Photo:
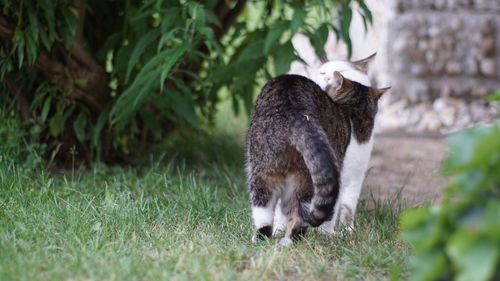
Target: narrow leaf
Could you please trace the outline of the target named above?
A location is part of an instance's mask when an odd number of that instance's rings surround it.
[[[93,127],[92,134],[92,146],[96,148],[99,147],[99,141],[101,133],[102,130],[110,116],[111,104],[108,104],[100,114],[98,119],[96,123]]]
[[[80,112],[75,120],[73,124],[73,128],[75,132],[77,138],[80,142],[84,142],[86,137],[86,133],[85,130],[87,123],[87,119],[84,113],[82,112]]]
[[[286,73],[290,69],[290,65],[296,58],[296,57],[292,43],[289,41],[279,47],[276,52],[274,56],[274,66],[276,74],[276,75],[280,75]]]
[[[372,14],[370,10],[366,5],[364,1],[365,0],[361,0],[357,3],[359,3],[361,10],[362,8],[364,18],[366,18],[367,19],[369,23],[373,23],[373,19]]]
[[[125,82],[128,82],[131,74],[132,70],[140,56],[141,56],[146,49],[148,45],[152,43],[159,34],[158,29],[153,29],[139,39],[132,52],[128,61],[128,63],[126,75]]]
[[[290,26],[290,27],[292,34],[292,35],[296,33],[303,24],[307,15],[307,11],[303,9],[297,8],[293,10],[294,11]]]
[[[191,98],[176,91],[170,90],[172,91],[167,91],[168,96],[171,101],[171,109],[177,114],[189,123],[194,127],[197,128],[200,126],[199,121],[196,115],[193,102],[192,102]]]
[[[51,97],[49,94],[45,100],[44,104],[43,105],[40,119],[43,124],[46,120],[50,109],[51,103]]]
[[[344,7],[341,12],[342,12],[341,23],[341,34],[342,38],[346,44],[348,49],[348,58],[351,58],[352,54],[352,43],[350,37],[349,30],[352,19],[352,11],[350,7],[348,6],[344,6]]]
[[[288,22],[284,21],[281,21],[274,25],[274,26],[270,27],[266,35],[266,37],[264,45],[264,52],[265,54],[269,54],[270,50],[279,43],[279,40],[284,32],[288,27]]]

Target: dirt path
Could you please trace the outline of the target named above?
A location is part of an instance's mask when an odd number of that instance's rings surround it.
[[[436,204],[441,199],[442,191],[446,184],[446,178],[439,175],[439,167],[446,154],[447,150],[443,137],[413,137],[391,136],[376,136],[375,143],[369,168],[364,184],[363,194],[362,197],[367,198],[372,193],[375,198],[380,199],[393,198],[398,191],[402,189],[402,198],[411,205],[419,204],[428,201]]]

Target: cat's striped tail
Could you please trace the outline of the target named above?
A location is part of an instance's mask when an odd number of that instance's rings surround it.
[[[314,194],[309,204],[301,202],[299,212],[303,219],[312,226],[316,227],[332,217],[334,206],[337,200],[340,188],[340,177],[333,150],[324,131],[310,122],[306,116],[299,116],[294,121],[292,125],[292,132],[291,142],[302,156],[305,163],[309,171],[314,187]]]

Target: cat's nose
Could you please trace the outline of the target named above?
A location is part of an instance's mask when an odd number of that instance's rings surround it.
[[[331,78],[327,76],[325,76],[324,79],[325,82],[329,82]]]

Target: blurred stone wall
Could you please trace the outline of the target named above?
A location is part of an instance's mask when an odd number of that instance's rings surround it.
[[[350,32],[353,43],[353,59],[362,58],[376,51],[378,56],[372,67],[371,77],[375,85],[380,87],[391,86],[394,88],[381,100],[379,119],[379,131],[401,130],[415,132],[423,132],[428,131],[446,133],[458,130],[476,123],[494,121],[499,115],[498,104],[487,102],[484,97],[500,88],[500,0],[365,0],[373,14],[374,24],[365,32],[361,19],[355,12]]]
[[[412,102],[420,102],[448,96],[468,99],[481,98],[500,87],[500,43],[499,39],[500,25],[500,0],[394,0],[395,4],[392,8],[396,10],[390,24],[387,41],[388,53],[388,69],[391,74],[394,90],[403,94]]]
[[[426,132],[450,133],[478,123],[491,123],[499,117],[500,103],[486,101],[484,97],[500,89],[500,0],[364,0],[374,16],[372,25],[366,31],[360,13],[353,13],[353,19],[350,28],[350,34],[353,45],[353,60],[364,58],[377,51],[377,57],[370,67],[370,78],[374,87],[393,87],[379,102],[378,132],[398,130],[421,133]],[[313,49],[305,36],[295,36],[294,45],[299,54],[312,66],[319,64]],[[347,47],[332,35],[324,47],[329,60],[343,59],[347,58]],[[292,64],[292,71],[299,73],[304,66],[297,62],[302,68],[295,69]],[[353,9],[360,9],[353,4]]]

